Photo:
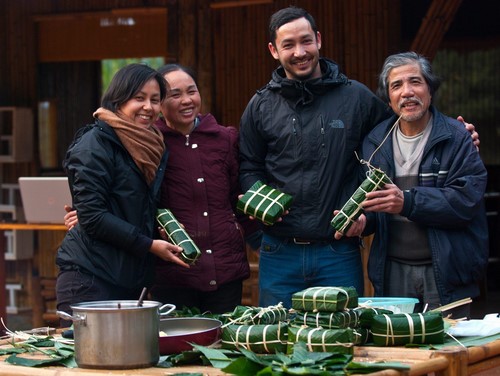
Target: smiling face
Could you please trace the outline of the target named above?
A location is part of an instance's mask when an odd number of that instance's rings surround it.
[[[193,126],[195,118],[201,112],[201,97],[194,79],[188,74],[181,70],[177,70],[168,73],[164,75],[169,87],[167,95],[162,107],[162,112],[168,126],[183,133],[189,133]]]
[[[278,60],[285,70],[287,78],[297,80],[305,80],[311,78],[316,78],[321,76],[321,72],[319,64],[319,51],[321,47],[321,36],[319,32],[315,35],[310,23],[303,17],[284,24],[276,30],[276,36],[275,45],[269,43],[268,47],[273,57]]]
[[[155,79],[151,79],[131,98],[119,107],[118,112],[129,119],[137,125],[146,128],[151,127],[158,117],[161,110],[161,96],[159,84]]]
[[[392,69],[388,76],[388,91],[390,102],[390,106],[397,115],[402,115],[400,124],[402,132],[409,136],[420,133],[426,126],[430,117],[429,107],[432,99],[428,85],[421,73],[420,66],[416,63],[400,66]]]

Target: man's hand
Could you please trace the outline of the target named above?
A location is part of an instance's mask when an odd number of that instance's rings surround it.
[[[336,231],[333,237],[337,240],[341,239],[343,236],[350,237],[360,237],[363,232],[366,226],[366,216],[362,213],[352,224],[348,230],[345,235],[340,232]],[[334,210],[334,215],[338,214],[340,210]]]
[[[403,192],[396,185],[392,184],[386,184],[382,189],[367,193],[365,201],[363,201],[362,206],[365,211],[378,212],[384,212],[394,214],[398,214],[402,211],[404,202],[404,197]]]
[[[73,208],[68,205],[64,205],[64,208],[67,213],[64,217],[64,223],[68,230],[68,231],[72,229],[78,222],[77,211],[72,209]]]
[[[475,145],[477,150],[479,151],[479,145],[480,143],[479,136],[478,132],[475,131],[475,126],[471,123],[467,123],[462,116],[458,116],[457,119],[459,121],[463,123],[465,127],[471,134],[471,136],[473,140],[474,145]]]

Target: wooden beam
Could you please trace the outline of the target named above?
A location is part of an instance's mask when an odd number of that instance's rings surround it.
[[[273,0],[241,0],[237,1],[227,1],[211,3],[209,8],[215,9],[219,9],[235,7],[248,6],[260,4],[269,4],[273,2]]]
[[[462,2],[462,0],[433,0],[426,15],[423,20],[415,38],[411,46],[411,50],[424,55],[431,60],[434,58],[440,45],[454,18],[456,13]]]

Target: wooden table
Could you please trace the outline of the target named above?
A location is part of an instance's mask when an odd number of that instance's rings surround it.
[[[417,376],[425,375],[432,373],[436,376],[455,376],[476,375],[480,374],[486,376],[500,375],[500,338],[484,345],[465,348],[457,346],[452,346],[444,347],[439,350],[430,350],[414,349],[398,347],[371,347],[365,346],[355,347],[354,354],[355,360],[362,361],[392,361],[410,364],[411,368],[408,373],[400,372],[393,370],[386,370],[370,374],[373,376],[400,376],[404,375]]]
[[[0,315],[6,323],[7,317],[6,311],[7,301],[6,291],[4,287],[6,284],[5,253],[4,231],[13,230],[28,230],[41,231],[39,230],[48,231],[65,231],[66,229],[65,224],[43,224],[21,223],[0,223]],[[3,334],[3,328],[0,332]]]
[[[398,347],[355,347],[354,354],[354,361],[373,362],[387,361],[407,363],[412,367],[406,373],[393,370],[385,370],[369,374],[373,376],[421,376],[431,374],[438,376],[455,376],[478,375],[485,376],[500,375],[500,338],[484,345],[467,348],[451,347],[446,347],[440,350],[432,350],[410,349]],[[200,373],[207,376],[228,375],[217,368],[197,366],[188,366],[168,368],[159,368],[155,367],[127,370],[102,370],[77,368],[71,369],[53,366],[33,368],[13,365],[0,361],[0,375],[37,376],[100,376],[125,375],[164,376],[179,373]],[[0,359],[7,357],[3,355]]]

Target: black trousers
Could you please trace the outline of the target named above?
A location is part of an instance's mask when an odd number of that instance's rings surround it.
[[[61,270],[58,275],[56,284],[57,306],[57,310],[72,314],[71,305],[85,302],[107,300],[138,300],[142,289],[127,289],[110,283],[92,274],[83,271],[75,267],[75,268],[67,270]],[[71,326],[72,322],[61,318],[60,323],[61,327],[67,327]]]
[[[214,291],[202,291],[194,289],[172,288],[168,288],[153,286],[151,290],[152,299],[167,304],[167,303],[174,304],[179,311],[185,307],[190,309],[195,308],[199,309],[201,313],[209,312],[215,314],[220,314],[233,311],[236,306],[241,304],[242,294],[242,280],[236,280],[220,286]]]

